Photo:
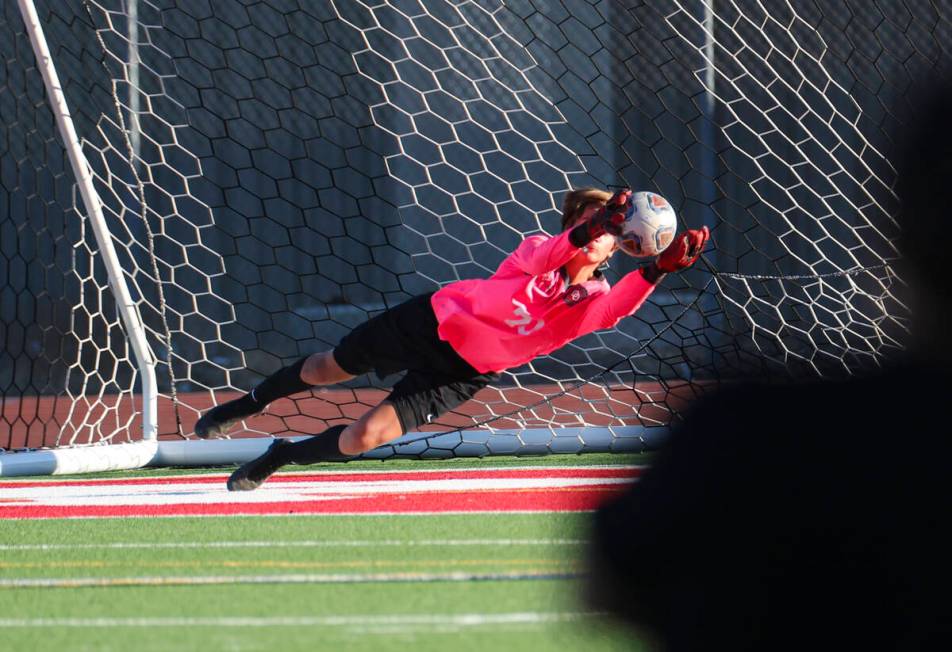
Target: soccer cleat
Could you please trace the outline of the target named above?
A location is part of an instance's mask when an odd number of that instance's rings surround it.
[[[262,455],[246,463],[233,472],[227,482],[228,491],[250,491],[256,489],[279,468],[283,466],[282,462],[277,461],[275,453],[279,448],[292,444],[287,439],[277,438]]]
[[[216,406],[203,415],[196,423],[194,427],[194,434],[202,439],[215,438],[221,437],[235,424],[243,419],[253,415],[258,411],[252,406],[248,405],[248,397],[241,398]]]

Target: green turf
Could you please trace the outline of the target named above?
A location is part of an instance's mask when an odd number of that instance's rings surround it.
[[[21,521],[2,537],[4,544],[61,543],[71,547],[49,550],[5,549],[0,563],[0,577],[124,577],[132,575],[174,575],[309,573],[480,572],[575,572],[580,545],[572,542],[584,540],[584,518],[577,515],[414,515],[191,518]],[[270,546],[241,547],[133,548],[81,547],[76,544],[152,543],[281,542]],[[506,545],[479,545],[480,539],[550,541],[542,546],[511,542]]]
[[[574,597],[579,587],[573,582],[538,584],[359,585],[328,587],[196,587],[48,590],[18,590],[4,609],[5,618],[34,618],[39,614],[62,618],[66,613],[88,619],[106,615],[112,618],[151,616],[194,618],[204,616],[365,616],[364,623],[354,622],[343,625],[230,627],[224,626],[154,627],[108,626],[93,628],[50,627],[34,628],[3,628],[4,650],[70,650],[85,649],[126,651],[207,650],[417,650],[421,651],[472,650],[585,650],[600,651],[632,649],[633,641],[603,619],[591,617],[562,623],[477,625],[462,627],[380,625],[373,622],[374,616],[414,614],[577,613]]]
[[[5,650],[302,650],[532,650],[638,650],[637,642],[602,618],[584,615],[588,608],[579,600],[580,580],[532,580],[511,581],[335,584],[228,584],[217,586],[117,586],[86,588],[0,588],[0,632]],[[584,514],[428,515],[424,516],[305,516],[41,520],[0,522],[0,578],[104,578],[316,574],[580,571],[589,516]],[[74,618],[85,624],[96,618],[272,618],[277,617],[344,618],[351,620],[305,625],[226,626],[220,623],[163,625],[152,620],[139,628],[126,619],[96,627],[74,627],[17,619]],[[461,624],[445,620],[455,614],[526,614],[576,614],[569,622]],[[115,543],[192,543],[201,547],[114,548]],[[267,542],[282,542],[284,546],[220,547],[221,542]],[[450,545],[448,541],[509,540],[496,544]],[[51,549],[12,549],[8,547],[40,544],[67,546]],[[441,619],[434,623],[406,622],[419,616]],[[397,621],[379,622],[380,616],[395,616]]]

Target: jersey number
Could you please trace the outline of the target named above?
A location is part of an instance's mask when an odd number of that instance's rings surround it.
[[[529,313],[525,305],[514,298],[512,301],[515,307],[514,312],[517,319],[504,320],[506,324],[512,327],[518,327],[517,332],[521,335],[528,335],[538,330],[544,326],[544,321],[541,319],[537,320],[531,327],[526,327],[531,323],[533,318]]]

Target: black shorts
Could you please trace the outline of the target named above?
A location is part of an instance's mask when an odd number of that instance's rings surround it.
[[[380,378],[407,369],[407,374],[395,385],[387,398],[395,407],[405,433],[457,407],[474,396],[478,391],[500,376],[495,373],[482,374],[461,358],[448,343],[440,339],[437,333],[438,323],[431,305],[431,293],[412,299],[369,320],[344,337],[333,352],[335,360],[344,371],[355,376],[375,371]]]

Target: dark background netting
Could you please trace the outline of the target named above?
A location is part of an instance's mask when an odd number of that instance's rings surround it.
[[[765,7],[756,2],[717,2],[712,17],[696,2],[394,2],[372,9],[359,2],[232,1],[146,2],[113,1],[36,3],[132,291],[158,359],[165,436],[188,435],[199,412],[302,355],[331,348],[351,328],[388,307],[457,279],[487,276],[528,233],[557,231],[561,196],[570,186],[620,184],[660,192],[675,206],[683,226],[711,226],[714,246],[695,270],[668,280],[642,309],[615,330],[591,335],[506,376],[501,385],[432,427],[472,426],[517,410],[586,379],[569,397],[493,421],[489,428],[547,429],[665,425],[697,394],[729,377],[769,374],[842,374],[876,364],[901,339],[905,310],[895,297],[892,168],[886,158],[892,132],[910,119],[902,98],[912,79],[942,62],[950,38],[947,7],[941,3],[802,2]],[[0,19],[0,384],[5,447],[135,438],[136,372],[17,6],[4,2]],[[363,412],[394,379],[367,378],[299,401],[275,404],[270,420],[246,423],[250,432],[308,433]],[[607,275],[611,281],[634,269],[638,261],[617,254]]]

